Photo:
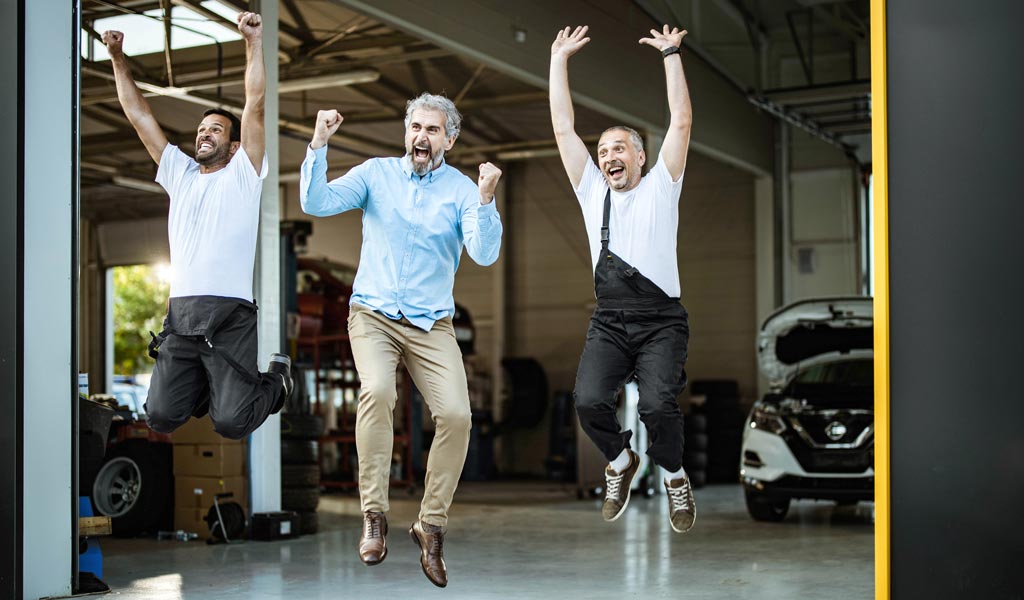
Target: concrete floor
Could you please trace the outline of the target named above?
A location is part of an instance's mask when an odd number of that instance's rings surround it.
[[[357,500],[351,495],[326,496],[320,505],[321,533],[284,542],[248,542],[231,546],[208,546],[201,542],[102,539],[105,579],[116,598],[156,600],[199,599],[238,600],[287,598],[293,600],[353,598],[588,599],[654,598],[791,600],[798,599],[873,599],[873,505],[836,509],[829,503],[797,502],[783,524],[756,523],[747,516],[739,486],[709,486],[697,491],[698,519],[690,534],[674,534],[667,523],[665,496],[648,499],[634,495],[626,512],[615,524],[602,522],[598,500],[576,501],[574,489],[547,483],[464,483],[456,495],[444,552],[449,571],[449,587],[440,590],[429,583],[420,571],[417,549],[406,532],[417,512],[417,502],[400,490],[393,491],[388,560],[374,568],[360,564],[356,551],[361,525]]]

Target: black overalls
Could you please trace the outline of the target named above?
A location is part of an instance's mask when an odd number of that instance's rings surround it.
[[[154,431],[170,433],[195,415],[200,417],[207,408],[216,431],[226,438],[239,439],[248,435],[262,424],[270,414],[279,410],[284,400],[284,384],[279,374],[259,373],[257,358],[257,309],[256,304],[239,299],[211,296],[170,297],[163,331],[150,344],[150,352],[156,360],[146,404],[147,422]]]
[[[669,471],[676,471],[682,467],[683,445],[683,417],[676,398],[686,384],[685,365],[689,332],[687,312],[677,298],[672,298],[637,270],[609,250],[609,221],[611,200],[610,190],[606,193],[601,234],[601,254],[595,270],[595,286],[597,306],[591,320],[576,379],[574,398],[582,428],[610,462],[629,446],[632,431],[622,431],[616,417],[616,398],[618,390],[635,373],[639,389],[639,416],[648,431],[650,445],[647,454],[658,465]]]

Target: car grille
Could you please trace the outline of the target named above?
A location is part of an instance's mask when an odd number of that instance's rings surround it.
[[[856,444],[859,439],[862,443],[867,441],[868,436],[863,436],[865,430],[873,428],[873,414],[869,412],[852,413],[846,412],[838,412],[834,413],[830,411],[823,413],[808,413],[796,415],[789,418],[796,421],[813,443],[822,446],[841,444],[845,445]],[[828,433],[833,423],[841,424],[846,430],[842,436],[837,438],[830,437]]]
[[[873,466],[873,440],[859,448],[832,450],[827,450],[813,447],[795,431],[789,430],[782,436],[788,446],[803,469],[808,472],[849,473],[862,473]]]

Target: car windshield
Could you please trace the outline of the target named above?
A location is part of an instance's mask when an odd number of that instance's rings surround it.
[[[855,399],[869,399],[873,397],[873,361],[869,359],[850,360],[824,363],[813,365],[802,370],[788,387],[786,395],[791,397],[809,399],[821,404],[832,400],[839,402]]]

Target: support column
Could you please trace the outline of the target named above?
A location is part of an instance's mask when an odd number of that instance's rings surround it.
[[[775,122],[774,179],[774,299],[775,307],[781,307],[790,300],[789,279],[789,269],[791,246],[791,225],[790,168],[790,134],[789,125],[781,121]]]
[[[255,270],[255,290],[259,307],[259,357],[261,368],[266,368],[270,353],[283,351],[284,341],[281,337],[281,321],[282,305],[280,243],[279,127],[278,74],[278,0],[254,0],[252,9],[261,14],[263,23],[263,51],[266,69],[266,96],[265,105],[266,141],[269,171],[264,182],[261,204],[259,237]],[[280,511],[280,415],[272,415],[250,438],[250,480],[253,512]]]
[[[20,598],[22,579],[22,513],[23,505],[20,425],[23,418],[23,388],[21,347],[23,335],[22,316],[23,307],[21,258],[23,243],[21,215],[24,206],[21,173],[21,160],[24,131],[22,120],[23,102],[22,93],[24,81],[21,65],[24,53],[24,40],[19,33],[23,29],[24,0],[0,2],[0,80],[11,83],[0,88],[0,113],[8,117],[0,120],[0,154],[9,158],[0,162],[0,280],[6,283],[0,287],[0,319],[6,325],[0,328],[0,388],[6,391],[0,395],[0,411],[5,417],[0,420],[0,531],[6,532],[0,538],[0,598]]]
[[[72,572],[77,549],[73,524],[77,513],[73,474],[74,420],[77,405],[74,284],[77,276],[77,193],[77,82],[79,55],[78,1],[69,6],[65,0],[25,0],[19,3],[24,13],[22,69],[23,142],[20,149],[23,250],[21,316],[17,321],[24,328],[22,350],[23,393],[19,399],[23,410],[22,449],[23,488],[22,511],[23,598],[68,595],[72,590]]]

